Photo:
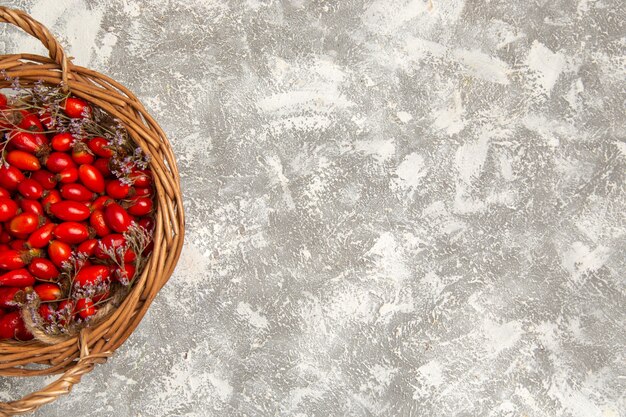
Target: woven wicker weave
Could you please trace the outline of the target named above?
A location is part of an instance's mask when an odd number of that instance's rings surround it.
[[[184,217],[178,173],[173,153],[165,134],[134,95],[120,84],[103,75],[91,70],[73,65],[61,46],[45,27],[23,12],[0,6],[0,22],[13,24],[41,41],[48,50],[50,58],[28,54],[0,55],[0,70],[5,70],[10,77],[19,77],[22,86],[32,86],[38,80],[54,85],[61,83],[74,95],[98,106],[120,120],[136,143],[151,156],[150,168],[153,174],[156,192],[155,203],[155,215],[154,250],[146,267],[130,293],[118,309],[102,322],[93,327],[85,329],[77,336],[53,345],[46,345],[40,342],[0,341],[0,376],[23,377],[40,375],[61,374],[57,380],[44,388],[15,401],[0,404],[0,416],[27,413],[55,400],[59,396],[69,393],[73,385],[79,382],[82,376],[92,370],[95,364],[102,363],[128,338],[141,320],[150,304],[172,273],[182,248],[184,232]],[[0,88],[7,87],[8,82],[0,79]]]

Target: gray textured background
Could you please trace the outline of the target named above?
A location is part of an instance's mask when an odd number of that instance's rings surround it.
[[[55,32],[79,63],[109,74],[135,91],[169,134],[178,158],[188,219],[187,243],[176,272],[136,332],[109,363],[87,376],[71,395],[40,411],[37,416],[543,416],[626,417],[626,229],[625,6],[623,0],[438,0],[234,1],[44,0],[7,2],[29,11]],[[0,51],[43,51],[41,47],[13,29],[1,27]],[[13,399],[51,379],[0,380],[0,400]]]

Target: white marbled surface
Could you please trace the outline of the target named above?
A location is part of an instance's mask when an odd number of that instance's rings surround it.
[[[108,363],[97,368],[69,395],[35,414],[39,416],[542,416],[607,417],[626,416],[626,116],[626,7],[623,0],[297,0],[285,1],[150,0],[3,1],[24,9],[48,25],[69,49],[76,62],[113,76],[136,92],[169,134],[179,160],[188,220],[187,243],[177,270],[136,332]],[[0,52],[44,51],[35,41],[5,25],[0,30]],[[0,379],[0,400],[15,399],[51,379]]]

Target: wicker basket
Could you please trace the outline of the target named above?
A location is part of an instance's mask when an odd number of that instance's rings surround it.
[[[50,58],[28,54],[0,55],[0,70],[5,70],[10,77],[19,77],[22,86],[32,86],[38,80],[54,85],[61,84],[74,95],[98,106],[120,120],[136,143],[151,156],[150,167],[153,173],[155,190],[155,217],[154,250],[143,272],[122,304],[107,318],[95,326],[82,330],[79,335],[53,345],[46,345],[40,342],[0,341],[0,376],[29,376],[61,374],[57,380],[39,391],[27,395],[21,399],[7,403],[0,403],[0,416],[27,413],[68,393],[75,384],[98,363],[103,363],[130,335],[141,320],[150,304],[172,273],[182,249],[184,233],[184,217],[178,173],[173,153],[165,134],[134,95],[124,87],[110,78],[91,70],[73,65],[61,46],[45,27],[23,12],[0,6],[0,22],[13,24],[41,41],[48,50]],[[0,79],[0,88],[7,87],[8,82]]]

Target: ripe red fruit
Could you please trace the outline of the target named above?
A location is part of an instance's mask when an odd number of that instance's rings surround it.
[[[77,181],[78,179],[78,170],[75,166],[71,166],[62,170],[57,176],[59,182],[64,184],[73,183]]]
[[[42,125],[49,129],[53,129],[53,120],[52,115],[47,106],[45,106],[44,105],[45,109],[41,115],[40,118]]]
[[[26,265],[19,251],[15,250],[7,250],[0,253],[0,268],[10,270],[18,269]]]
[[[18,185],[17,189],[19,193],[23,196],[28,199],[39,199],[43,194],[44,189],[40,183],[35,180],[31,178],[26,178]]]
[[[0,93],[0,109],[5,109],[7,106],[8,101],[6,96],[4,94]]]
[[[18,238],[26,238],[39,227],[39,216],[32,213],[21,213],[13,218],[8,224],[7,231],[12,235]]]
[[[114,276],[118,282],[122,283],[122,284],[126,285],[135,277],[136,268],[133,264],[129,263],[125,263],[122,267],[117,267],[115,271]]]
[[[3,232],[0,232],[0,244],[5,244],[11,241],[12,238],[10,234],[5,230],[1,231]]]
[[[48,191],[44,198],[42,200],[42,205],[47,209],[53,204],[62,201],[60,192],[57,189]]]
[[[52,152],[46,160],[46,166],[48,170],[54,173],[58,173],[69,167],[75,167],[76,165],[72,159],[67,153],[57,152]]]
[[[122,199],[126,198],[129,194],[131,188],[130,185],[124,184],[120,179],[116,179],[109,181],[106,185],[106,194],[111,197],[115,199]]]
[[[91,108],[87,102],[79,98],[73,97],[69,97],[62,103],[62,107],[67,116],[71,118],[86,118],[90,117],[92,111]]]
[[[131,216],[117,203],[111,203],[105,207],[105,219],[108,226],[113,230],[118,233],[122,233],[127,231],[131,224],[133,220]]]
[[[86,240],[89,236],[89,232],[86,226],[82,223],[72,221],[68,221],[57,225],[53,232],[54,236],[59,240],[68,244],[78,244]]]
[[[55,311],[56,311],[51,303],[42,303],[39,308],[38,310],[38,314],[40,315],[43,320],[49,323],[53,321],[55,316]]]
[[[40,170],[34,171],[31,175],[31,179],[36,181],[46,190],[51,190],[55,188],[57,184],[57,180],[54,174],[46,170]]]
[[[35,283],[35,279],[33,275],[27,270],[23,268],[13,270],[0,275],[0,286],[23,287],[30,286]]]
[[[80,202],[70,201],[62,201],[57,203],[50,206],[50,212],[56,217],[61,220],[66,221],[70,221],[77,222],[85,220],[90,217],[90,211],[88,207],[84,204]]]
[[[88,146],[91,151],[96,155],[105,158],[109,158],[114,155],[112,150],[108,148],[109,144],[108,140],[104,138],[100,137],[94,137],[88,142]]]
[[[92,211],[90,218],[90,225],[95,231],[98,236],[103,237],[107,235],[111,234],[111,229],[107,225],[104,215],[103,211],[99,209]]]
[[[88,317],[92,316],[96,313],[96,309],[92,300],[88,298],[82,298],[77,300],[76,307],[77,314],[82,318],[85,319]]]
[[[9,244],[10,249],[20,250],[27,249],[27,248],[25,245],[25,240],[21,239],[13,239]]]
[[[73,184],[66,184],[62,185],[60,189],[61,195],[64,199],[68,200],[77,201],[83,202],[92,200],[94,198],[95,194],[84,186],[80,184],[77,183]]]
[[[77,274],[74,281],[74,285],[81,287],[96,285],[100,283],[104,283],[110,281],[111,269],[108,265],[90,265],[82,268]]]
[[[104,178],[101,172],[92,165],[84,164],[79,167],[78,174],[80,180],[86,187],[92,191],[97,193],[101,193],[105,191],[105,185]]]
[[[155,224],[153,219],[149,217],[144,217],[138,221],[138,225],[143,228],[147,231],[151,233],[153,231]]]
[[[24,213],[30,213],[34,214],[38,216],[44,216],[44,209],[41,203],[37,200],[26,199],[22,199],[20,202],[20,207]]]
[[[96,248],[94,254],[98,259],[109,259],[110,257],[104,251],[112,249],[118,250],[118,248],[123,248],[123,260],[120,256],[116,256],[116,260],[120,260],[127,263],[132,262],[136,259],[136,255],[132,250],[127,247],[126,240],[123,235],[119,234],[110,234],[101,239],[100,244]]]
[[[0,339],[15,338],[15,339],[24,341],[29,340],[33,338],[32,334],[27,330],[19,312],[13,311],[15,312],[10,312],[3,316],[0,320]]]
[[[15,287],[0,287],[0,308],[7,309],[13,308],[17,306],[17,304],[15,301],[15,297],[22,289]]]
[[[27,152],[19,150],[14,150],[7,153],[6,157],[6,161],[17,168],[23,170],[31,171],[35,171],[41,168],[41,165],[37,157]]]
[[[0,222],[5,222],[15,217],[18,211],[18,207],[17,203],[9,198],[4,197],[0,197]]]
[[[54,136],[51,141],[51,145],[54,150],[60,152],[66,152],[70,150],[73,143],[75,139],[70,133],[59,133]]]
[[[99,158],[94,161],[93,166],[101,172],[104,178],[108,178],[112,176],[112,174],[109,165],[110,160],[107,158]]]
[[[135,170],[130,174],[130,178],[133,182],[134,186],[139,187],[149,187],[152,183],[152,176],[150,170]]]
[[[105,209],[103,208],[114,201],[109,197],[105,195],[97,198],[90,204],[90,209],[93,211],[100,209]]]
[[[24,130],[39,132],[43,131],[43,127],[37,115],[30,113],[25,110],[20,110],[21,121],[18,123],[18,127]]]
[[[35,277],[39,279],[48,281],[52,280],[56,280],[60,274],[59,270],[56,267],[53,262],[45,258],[33,258],[31,262],[28,267],[28,271]]]
[[[38,295],[41,301],[54,301],[58,300],[62,297],[62,293],[61,289],[58,285],[51,283],[42,283],[34,286],[34,290]]]
[[[144,216],[150,213],[152,210],[153,203],[151,199],[147,197],[132,197],[130,201],[130,205],[127,210],[129,214],[136,216]]]
[[[52,261],[57,267],[62,268],[65,261],[69,260],[72,254],[72,250],[70,245],[64,242],[57,240],[50,242],[47,251],[49,257]]]
[[[81,147],[75,147],[72,151],[72,158],[75,163],[80,165],[83,164],[92,164],[96,157],[92,154],[88,148],[84,147],[83,143]]]
[[[9,198],[11,197],[11,193],[9,191],[4,188],[0,187],[0,197],[5,197]]]
[[[98,245],[98,240],[96,239],[88,239],[77,246],[76,252],[84,253],[85,254],[90,257],[93,256]]]
[[[24,174],[17,168],[13,166],[2,166],[0,169],[0,185],[10,191],[16,190],[19,183],[23,181],[25,178]]]
[[[49,244],[53,236],[53,231],[56,226],[54,223],[49,223],[34,231],[28,238],[26,242],[27,246],[34,248],[43,248]]]
[[[132,191],[131,190],[131,195],[139,197],[147,197],[151,196],[152,192],[153,191],[149,188],[145,187],[134,187]]]
[[[41,138],[42,135],[21,131],[16,130],[8,134],[9,139],[11,144],[17,149],[23,151],[33,154],[40,152],[43,148],[43,141]]]

